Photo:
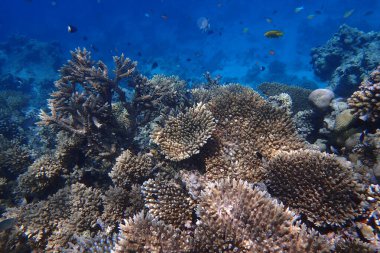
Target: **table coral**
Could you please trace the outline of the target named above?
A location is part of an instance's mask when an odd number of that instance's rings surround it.
[[[374,70],[366,80],[362,81],[358,91],[354,92],[348,100],[349,107],[353,109],[353,114],[358,115],[361,119],[365,121],[367,120],[373,122],[379,121],[380,117],[380,66],[378,66],[376,70]]]
[[[165,121],[165,127],[156,127],[151,135],[152,139],[160,148],[165,155],[166,158],[175,161],[179,161],[190,157],[195,154],[199,153],[200,148],[204,145],[211,136],[212,132],[215,130],[216,124],[211,112],[207,108],[206,104],[199,103],[185,112],[186,113],[181,113],[175,117],[169,117],[169,119]]]
[[[347,221],[359,215],[364,201],[363,195],[364,191],[363,187],[355,180],[351,169],[344,166],[331,155],[317,151],[305,150],[300,150],[288,152],[281,151],[268,163],[265,178],[265,183],[270,194],[298,212],[306,216],[306,219],[319,226],[334,225],[342,225]]]

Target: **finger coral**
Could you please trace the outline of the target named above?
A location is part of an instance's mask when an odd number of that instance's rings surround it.
[[[109,174],[114,184],[119,187],[124,188],[130,186],[134,183],[140,182],[147,178],[153,169],[153,165],[151,159],[146,155],[139,154],[137,155],[132,154],[131,150],[125,150],[118,158],[117,156],[116,162]]]
[[[196,247],[199,252],[315,252],[328,252],[328,246],[317,233],[312,232],[308,234],[304,227],[294,224],[294,214],[272,198],[266,193],[254,188],[246,182],[228,179],[223,179],[214,183],[210,183],[202,194],[197,210],[200,219],[197,223],[197,227],[195,233],[196,242]]]
[[[231,85],[218,90],[218,94],[210,102],[210,109],[218,123],[213,135],[213,140],[206,156],[206,175],[211,179],[216,179],[229,176],[234,178],[246,180],[252,182],[257,182],[261,180],[262,170],[262,165],[280,150],[295,150],[305,147],[304,141],[297,136],[296,130],[291,118],[287,115],[285,111],[274,107],[252,90],[238,85]]]
[[[374,70],[366,80],[362,81],[358,91],[354,92],[348,100],[349,107],[353,109],[353,113],[358,116],[364,121],[368,120],[372,122],[380,121],[380,66],[378,66],[376,70]]]
[[[175,117],[170,117],[165,123],[165,128],[157,127],[152,134],[152,140],[160,147],[166,158],[175,161],[180,161],[190,157],[195,154],[199,153],[199,149],[203,146],[211,136],[212,132],[215,130],[216,124],[211,112],[207,108],[205,104],[199,103],[197,105],[189,109],[185,113],[181,113]]]
[[[193,211],[195,203],[185,189],[183,189],[181,185],[173,180],[167,181],[150,179],[143,184],[142,191],[144,195],[145,204],[148,209],[150,214],[155,218],[162,221],[167,224],[173,225],[175,227],[183,227],[190,224],[192,220]]]
[[[340,225],[360,214],[361,205],[364,199],[362,195],[364,192],[363,188],[354,178],[351,170],[343,165],[331,155],[317,151],[307,150],[300,150],[287,152],[281,151],[272,159],[269,162],[266,169],[265,183],[270,194],[274,197],[279,199],[287,206],[292,208],[305,216],[310,221],[319,226],[334,225]]]

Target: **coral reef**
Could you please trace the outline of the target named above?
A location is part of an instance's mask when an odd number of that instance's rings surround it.
[[[335,96],[333,92],[331,90],[327,89],[317,89],[313,91],[312,91],[309,96],[308,98],[311,104],[318,110],[323,111],[327,110],[330,106],[330,103]]]
[[[101,61],[95,63],[91,58],[90,52],[85,49],[78,49],[71,53],[72,59],[60,69],[61,78],[55,84],[57,91],[51,94],[51,98],[49,102],[50,115],[41,110],[40,116],[41,120],[40,125],[53,125],[77,135],[86,137],[90,147],[98,154],[102,156],[108,156],[116,153],[117,145],[123,145],[118,143],[114,133],[115,129],[114,124],[115,119],[112,113],[112,101],[114,94],[118,94],[118,100],[123,103],[126,103],[125,93],[119,86],[120,81],[127,78],[133,74],[136,64],[122,54],[121,57],[114,57],[115,69],[114,68],[115,77],[111,79],[107,66]]]
[[[261,92],[267,96],[273,96],[278,95],[282,93],[286,93],[287,94],[291,97],[292,101],[292,109],[293,113],[297,113],[299,111],[312,109],[308,101],[308,98],[312,90],[307,89],[297,86],[293,86],[279,83],[275,83],[266,82],[259,84],[258,88]]]
[[[315,74],[324,81],[328,81],[330,86],[338,96],[348,97],[357,89],[358,85],[363,79],[366,74],[376,68],[380,61],[380,42],[380,33],[374,32],[365,33],[356,29],[343,24],[337,33],[324,45],[320,47],[313,48],[311,52],[312,58],[312,62]]]
[[[351,169],[344,166],[332,156],[327,154],[316,151],[304,150],[286,152],[281,151],[269,162],[266,170],[265,183],[270,194],[274,197],[283,201],[285,205],[295,209],[315,224],[319,226],[342,224],[356,216],[360,215],[360,211],[363,200],[364,189],[353,177]]]
[[[211,113],[207,108],[205,104],[199,103],[184,113],[181,113],[175,117],[170,117],[165,123],[164,128],[158,127],[155,128],[152,134],[152,139],[160,148],[165,155],[166,158],[175,161],[179,161],[190,157],[195,154],[199,153],[199,149],[204,145],[211,136],[212,132],[215,130],[216,124]]]
[[[372,72],[369,77],[362,82],[359,88],[359,91],[354,92],[348,100],[349,107],[353,109],[353,114],[358,115],[360,119],[365,121],[367,120],[372,122],[376,122],[380,120],[380,66],[378,66],[377,69]]]

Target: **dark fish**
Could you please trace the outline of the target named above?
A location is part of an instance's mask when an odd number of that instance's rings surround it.
[[[97,52],[100,50],[93,44],[91,44],[90,47],[92,50],[92,51]]]
[[[335,154],[338,155],[339,153],[338,149],[337,149],[333,146],[331,144],[330,149],[330,151]]]
[[[72,25],[68,25],[67,27],[67,31],[70,33],[73,33],[77,32],[78,29],[74,26]]]
[[[265,66],[260,66],[260,71],[264,71],[265,70]]]
[[[83,36],[82,40],[83,39],[85,42],[86,40],[87,42],[88,38],[87,36]]]
[[[363,143],[364,141],[365,136],[368,134],[368,130],[367,129],[363,131],[362,132],[359,138],[360,143]]]
[[[258,151],[256,153],[257,157],[261,160],[263,159],[263,155]]]
[[[151,67],[151,69],[154,69],[158,67],[158,63],[156,62],[154,62]]]
[[[132,45],[131,42],[127,42],[127,45],[130,46]]]
[[[0,231],[4,231],[9,229],[13,227],[15,225],[16,221],[16,219],[14,218],[10,218],[5,220],[4,220],[0,222]]]
[[[316,9],[315,14],[320,15],[322,14],[322,11],[318,10],[317,11]]]
[[[190,62],[191,60],[191,58],[187,58],[186,61]]]
[[[365,11],[364,16],[369,16],[373,14],[374,12],[370,10],[366,12]]]
[[[138,56],[142,56],[142,52],[141,54],[140,50],[137,54]]]

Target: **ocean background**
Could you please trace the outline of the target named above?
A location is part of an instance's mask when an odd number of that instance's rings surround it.
[[[310,59],[310,49],[323,44],[338,30],[340,25],[346,24],[364,31],[380,30],[380,1],[376,0],[302,1],[256,1],[216,0],[196,1],[154,0],[132,1],[100,0],[64,1],[22,0],[1,0],[0,5],[0,43],[15,35],[55,44],[61,49],[61,59],[68,59],[70,50],[80,47],[85,47],[92,52],[95,59],[101,59],[106,63],[110,63],[113,55],[118,55],[122,53],[139,63],[138,67],[141,72],[149,76],[159,73],[170,75],[177,75],[191,84],[202,78],[202,74],[208,71],[213,75],[221,75],[225,81],[237,82],[254,87],[262,81],[275,81],[300,85],[306,80],[317,83],[321,88],[326,85],[313,75]],[[265,32],[274,29],[284,31],[284,36],[276,39],[269,39],[263,36]],[[207,31],[202,31],[197,23],[200,18],[206,18],[210,26]],[[74,33],[67,33],[67,25],[73,25],[79,30]],[[343,15],[353,9],[352,15],[346,18]],[[294,12],[297,7],[304,7],[300,12]],[[157,68],[152,67],[156,62]]]

